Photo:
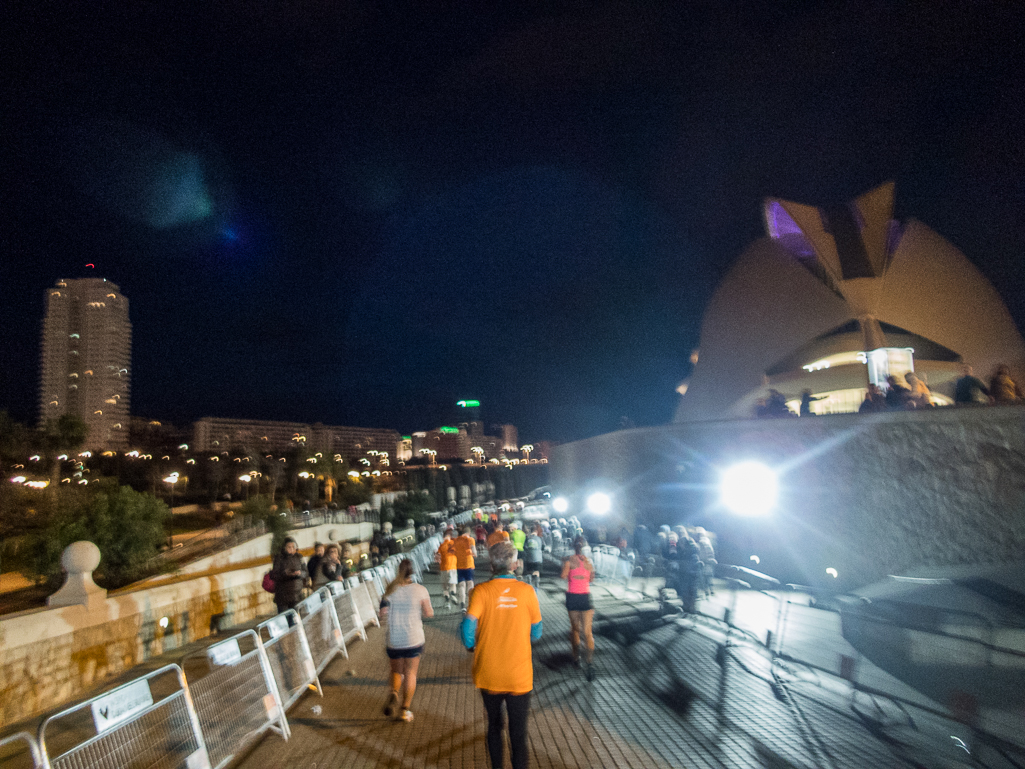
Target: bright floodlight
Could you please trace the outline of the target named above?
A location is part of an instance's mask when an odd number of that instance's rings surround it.
[[[720,481],[721,501],[730,510],[738,515],[752,517],[765,515],[775,506],[778,494],[778,482],[775,473],[763,464],[753,461],[746,461],[730,467],[722,473]]]
[[[596,515],[604,515],[608,513],[611,508],[611,498],[606,494],[601,492],[597,492],[590,495],[587,499],[587,507],[590,512]]]
[[[568,509],[569,505],[567,500],[563,497],[559,496],[552,500],[552,506],[555,512],[560,513],[565,513]]]

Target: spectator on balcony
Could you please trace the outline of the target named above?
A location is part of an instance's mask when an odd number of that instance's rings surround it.
[[[859,413],[871,413],[884,411],[887,408],[885,395],[875,383],[869,383],[865,399],[859,408]]]
[[[907,410],[911,393],[910,389],[904,385],[899,377],[891,374],[887,378],[888,387],[885,398],[887,410],[892,411]]]
[[[909,372],[904,376],[910,390],[910,394],[908,398],[909,403],[909,407],[917,409],[931,408],[933,405],[931,397],[931,393],[926,383],[913,372]]]
[[[956,406],[973,406],[984,405],[990,403],[989,390],[981,380],[974,376],[973,368],[969,364],[962,367],[962,375],[955,383],[954,401]]]
[[[826,396],[813,397],[810,389],[806,389],[802,391],[799,415],[802,417],[815,415],[811,411],[811,404],[816,401],[825,400]]]
[[[995,369],[990,381],[989,392],[994,404],[999,405],[1013,404],[1022,402],[1023,396],[1019,386],[1011,379],[1009,367],[1005,364],[999,364]]]

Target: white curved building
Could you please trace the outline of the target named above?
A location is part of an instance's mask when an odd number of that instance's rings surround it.
[[[1025,344],[999,295],[985,277],[950,243],[919,221],[901,224],[893,220],[894,183],[888,183],[832,211],[771,198],[764,205],[767,236],[749,245],[715,292],[703,318],[698,359],[689,381],[681,385],[682,398],[673,421],[690,422],[749,416],[771,388],[783,393],[792,404],[806,388],[818,399],[811,407],[814,413],[844,413],[858,410],[870,381],[885,387],[886,375],[914,371],[928,382],[937,403],[951,403],[954,383],[964,362],[973,366],[977,375],[985,379],[997,363],[1007,363],[1015,374],[1025,372]]]

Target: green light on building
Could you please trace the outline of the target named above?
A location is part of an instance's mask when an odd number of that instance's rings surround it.
[[[457,406],[465,408],[477,408],[481,406],[479,400],[461,400],[457,402]]]
[[[460,429],[456,428],[447,426],[443,426],[439,428],[439,432],[446,434],[458,434]]]

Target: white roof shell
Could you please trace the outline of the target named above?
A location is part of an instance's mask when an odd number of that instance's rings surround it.
[[[775,200],[766,201],[766,212],[785,210],[800,229],[815,254],[809,258],[833,285],[829,286],[777,240],[769,236],[755,241],[743,252],[712,297],[703,320],[698,361],[673,419],[676,423],[751,416],[750,405],[766,388],[766,372],[810,341],[865,315],[929,339],[955,352],[985,378],[997,363],[1007,363],[1015,374],[1025,372],[1025,343],[996,290],[957,248],[927,226],[914,220],[908,222],[892,254],[883,244],[882,230],[890,228],[893,186],[889,183],[853,202],[852,207],[859,219],[869,268],[879,276],[844,280],[832,237],[823,227],[824,215],[812,207]]]

